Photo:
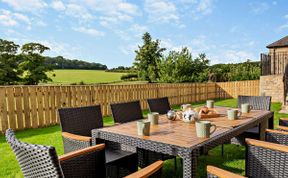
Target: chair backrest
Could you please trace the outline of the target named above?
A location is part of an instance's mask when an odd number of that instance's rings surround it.
[[[265,110],[269,111],[271,107],[271,96],[238,96],[238,106],[240,109],[241,105],[241,104],[248,103],[253,106],[253,109],[258,110]]]
[[[288,177],[288,146],[276,144],[255,140],[251,143],[247,142],[246,151],[246,176],[250,178],[257,178],[264,177],[279,178]]]
[[[150,112],[158,112],[160,114],[167,114],[168,111],[172,109],[171,108],[169,102],[168,97],[164,97],[162,98],[148,99],[147,101],[148,103]]]
[[[91,130],[103,127],[103,122],[101,110],[100,105],[96,105],[94,106],[77,107],[73,108],[62,108],[58,110],[60,119],[61,127],[63,132],[68,132],[74,134],[85,136],[91,136]]]
[[[110,104],[111,109],[113,118],[116,123],[122,123],[143,119],[143,116],[141,108],[140,103],[139,101],[131,101],[133,102],[118,103]]]
[[[287,145],[288,147],[288,133],[287,131],[273,130],[266,130],[265,135],[265,140],[269,142],[285,145]]]
[[[10,129],[9,128],[6,132],[6,139],[15,154],[22,171],[25,178],[34,178],[41,177],[45,178],[58,177],[64,177],[59,163],[55,148],[54,147],[38,145],[28,144],[20,141],[15,138],[14,132]]]

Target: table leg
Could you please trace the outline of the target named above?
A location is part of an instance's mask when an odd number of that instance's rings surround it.
[[[197,158],[199,155],[199,151],[197,150],[190,152],[181,152],[183,153],[179,155],[183,160],[183,178],[196,178],[197,162]]]
[[[266,141],[265,140],[265,132],[267,128],[268,130],[269,120],[270,119],[266,119],[266,120],[260,123],[260,140]]]

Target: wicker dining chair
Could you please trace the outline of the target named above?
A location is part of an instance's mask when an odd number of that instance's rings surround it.
[[[271,105],[271,97],[269,96],[238,96],[238,108],[241,108],[241,104],[248,103],[251,105],[252,105],[253,109],[258,110],[263,110],[270,111]],[[256,126],[252,128],[245,131],[245,132],[238,136],[232,139],[231,142],[232,143],[234,144],[245,145],[245,138],[261,139],[260,138],[260,129],[259,125],[256,125]],[[269,129],[273,129],[274,125],[274,121],[272,117],[269,121],[268,127]]]
[[[245,164],[246,162],[245,176],[252,178],[281,178],[288,177],[288,146],[279,144],[262,141],[251,139],[246,139],[246,159]],[[211,166],[207,166],[207,178],[243,178],[243,176],[237,175],[221,169]]]
[[[116,124],[117,123],[124,123],[137,120],[143,119],[143,116],[140,104],[140,101],[130,101],[132,102],[114,103],[110,104],[110,106],[113,118]]]
[[[278,129],[279,130],[275,130],[267,129],[265,133],[265,137],[266,141],[279,144],[286,145],[288,146],[288,127],[283,126],[279,126]]]
[[[139,101],[131,101],[133,102],[116,103],[110,104],[112,115],[116,123],[122,123],[143,119],[143,116],[140,103]],[[145,149],[139,149],[138,147],[137,151],[138,155],[138,163],[139,167],[145,167],[155,161],[160,160],[175,159],[175,171],[177,167],[176,162],[176,157],[151,151],[143,150]]]
[[[62,108],[58,110],[59,114],[62,131],[62,135],[64,147],[64,153],[69,153],[69,152],[85,148],[92,146],[91,129],[103,128],[103,120],[100,105],[91,106],[70,108]],[[96,140],[96,144],[105,142],[106,146],[105,152],[106,158],[106,168],[108,177],[118,177],[118,175],[121,177],[125,176],[137,170],[137,156],[136,152],[130,152],[126,150],[122,150],[120,144],[112,142],[100,140]]]
[[[279,126],[288,126],[288,118],[279,118]]]
[[[163,98],[159,98],[147,99],[148,104],[150,112],[158,112],[160,114],[167,114],[168,111],[171,110],[170,104],[168,98],[169,97],[161,97]]]
[[[100,144],[72,152],[58,157],[55,148],[51,146],[47,146],[37,145],[25,143],[20,141],[16,138],[11,128],[6,131],[6,139],[15,154],[23,174],[25,178],[62,178],[66,177],[73,178],[83,177],[88,178],[106,178],[105,163],[105,144]],[[163,161],[157,161],[147,167],[129,175],[125,178],[146,177],[155,177],[160,178]]]

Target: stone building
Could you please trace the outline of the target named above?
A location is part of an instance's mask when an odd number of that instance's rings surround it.
[[[261,68],[260,87],[260,91],[261,95],[273,96],[272,97],[272,101],[274,102],[278,102],[285,103],[286,99],[286,97],[284,100],[284,85],[283,78],[285,70],[285,67],[288,63],[288,36],[286,36],[277,41],[270,44],[266,47],[270,50],[267,54],[261,54]]]

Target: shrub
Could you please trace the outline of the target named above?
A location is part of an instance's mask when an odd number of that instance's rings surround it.
[[[138,79],[138,75],[133,73],[128,73],[130,74],[126,74],[121,76],[121,80],[125,80],[126,81],[131,80],[129,81],[133,80],[137,80]]]

